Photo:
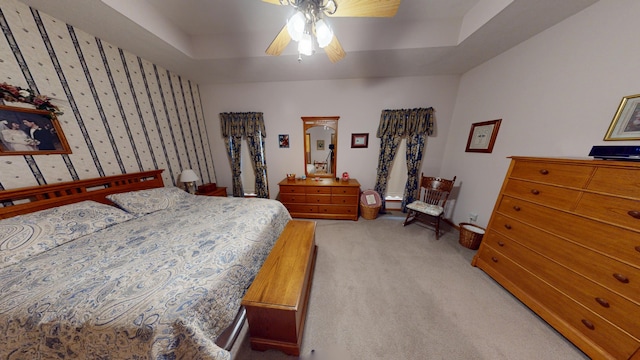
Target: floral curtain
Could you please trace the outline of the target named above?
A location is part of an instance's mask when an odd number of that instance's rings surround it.
[[[381,138],[380,151],[377,172],[376,184],[374,190],[381,196],[381,206],[380,213],[385,213],[386,205],[385,198],[388,182],[389,173],[391,170],[391,165],[396,154],[398,146],[401,140],[401,137],[390,135],[383,135]]]
[[[375,189],[380,195],[382,199],[381,213],[385,211],[385,198],[389,173],[399,144],[402,138],[407,138],[407,151],[406,156],[408,175],[402,206],[403,211],[406,211],[406,204],[409,199],[415,199],[419,182],[417,173],[420,168],[427,136],[433,134],[434,128],[433,114],[434,108],[422,108],[391,110],[382,110],[380,122],[376,136],[381,139],[381,144]]]
[[[256,180],[255,184],[257,197],[262,198],[269,198],[269,194],[267,182],[266,183],[267,175],[266,160],[264,154],[264,137],[261,132],[259,132],[252,136],[247,136],[247,140],[249,145],[249,150],[255,174],[256,174]]]
[[[233,197],[244,197],[241,178],[241,155],[240,151],[242,138],[246,138],[248,143],[256,178],[256,191],[258,197],[269,198],[267,178],[267,171],[264,147],[264,138],[266,135],[263,113],[259,112],[242,112],[238,113],[220,113],[222,135],[225,139],[228,154],[232,170],[233,184]]]
[[[427,138],[426,134],[415,134],[411,136],[408,136],[406,140],[406,154],[407,176],[407,180],[401,206],[402,211],[406,212],[406,205],[411,203],[416,200],[416,196],[418,195],[419,179],[418,173],[422,163],[422,158]]]
[[[232,172],[233,196],[236,197],[244,197],[244,192],[241,179],[241,146],[242,136],[229,136],[224,139],[227,152],[230,162]]]

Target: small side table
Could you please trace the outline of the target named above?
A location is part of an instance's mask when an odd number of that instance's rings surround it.
[[[227,187],[217,187],[216,189],[211,191],[205,192],[199,192],[199,191],[195,193],[196,195],[213,196],[227,197],[227,190],[226,192]]]

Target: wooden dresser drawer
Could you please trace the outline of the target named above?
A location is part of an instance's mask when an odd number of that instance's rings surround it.
[[[280,201],[283,203],[302,203],[306,202],[306,196],[303,192],[302,194],[298,193],[281,193],[280,196]]]
[[[626,263],[637,267],[640,262],[640,233],[607,224],[593,221],[579,216],[564,212],[558,211],[522,200],[504,196],[499,205],[498,212],[567,239]],[[505,225],[496,223],[495,228]],[[493,222],[489,228],[494,229]]]
[[[585,193],[575,210],[576,213],[592,217],[611,223],[631,228],[640,231],[640,201],[636,200],[632,200],[590,193]]]
[[[568,210],[573,208],[577,202],[581,193],[579,191],[520,180],[510,180],[504,191],[505,194],[524,199],[537,203],[551,206],[562,209]]]
[[[625,264],[590,250],[572,242],[564,240],[515,220],[504,217],[500,217],[497,221],[504,222],[505,226],[501,227],[500,233],[529,249],[534,251],[559,264],[566,267],[598,284],[640,304],[640,269]],[[487,237],[491,237],[498,233],[491,232]]]
[[[296,193],[303,194],[305,193],[304,188],[305,187],[295,186],[280,185],[280,193]]]
[[[638,170],[602,167],[597,169],[587,188],[590,190],[599,191],[615,195],[632,196],[630,197],[640,198],[640,179],[638,175]]]
[[[351,206],[331,205],[319,205],[319,212],[322,213],[346,214],[350,214],[354,215],[358,213],[358,207],[356,206]]]
[[[562,333],[570,340],[588,347],[591,354],[598,353],[600,358],[628,359],[640,346],[640,342],[622,330],[554,288],[529,271],[518,265],[501,252],[491,246],[484,245],[478,252],[479,266],[489,274],[497,276],[502,279],[501,284],[553,326],[562,329]],[[586,343],[582,338],[590,339]]]
[[[305,203],[306,204],[284,204],[287,209],[288,209],[290,213],[318,213],[318,205],[309,204]]]
[[[511,178],[524,179],[540,182],[579,188],[583,188],[587,184],[589,177],[594,171],[594,167],[587,166],[559,164],[531,161],[518,161],[514,166],[510,175]]]
[[[535,272],[537,276],[557,289],[562,289],[561,291],[574,300],[598,314],[610,322],[616,324],[636,338],[640,339],[640,324],[637,320],[640,316],[640,305],[625,298],[561,265],[553,261],[549,261],[546,257],[534,251],[530,251],[515,241],[492,232],[484,241],[488,241],[490,246],[497,249],[515,263],[531,272]]]
[[[345,187],[339,186],[337,187],[332,187],[331,190],[332,195],[353,195],[358,196],[360,191],[360,189],[359,188],[351,187]]]
[[[304,190],[306,194],[331,194],[331,187],[323,187],[317,186],[319,187],[312,187],[308,186],[304,188],[306,190]]]
[[[353,205],[357,205],[358,203],[358,197],[349,195],[332,195],[331,198],[331,203],[334,204]]]
[[[306,197],[308,203],[317,204],[327,204],[331,203],[331,196],[329,195],[325,195],[307,194]]]

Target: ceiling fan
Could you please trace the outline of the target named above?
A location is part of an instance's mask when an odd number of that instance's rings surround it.
[[[309,56],[314,53],[316,44],[326,52],[331,62],[335,63],[345,57],[346,53],[331,29],[324,20],[324,16],[333,17],[392,17],[396,14],[401,0],[261,0],[270,4],[290,6],[295,9],[295,14],[291,17],[266,50],[266,54],[277,56],[281,54],[291,40],[298,42],[298,60],[301,61],[303,55]]]

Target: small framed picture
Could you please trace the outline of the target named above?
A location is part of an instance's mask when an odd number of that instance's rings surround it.
[[[640,140],[640,94],[629,96],[623,97],[606,134],[603,140]]]
[[[35,155],[58,154],[71,154],[71,150],[63,133],[59,123],[54,113],[44,110],[38,110],[19,107],[4,106],[0,106],[0,155]]]
[[[317,140],[317,150],[325,150],[325,141],[323,140]]]
[[[367,133],[353,133],[351,137],[351,148],[367,148],[368,146],[368,140],[369,134]]]
[[[287,134],[280,134],[279,137],[279,147],[282,148],[289,148],[289,135]]]
[[[491,153],[493,149],[501,122],[501,119],[476,123],[472,124],[465,151],[470,152]]]

